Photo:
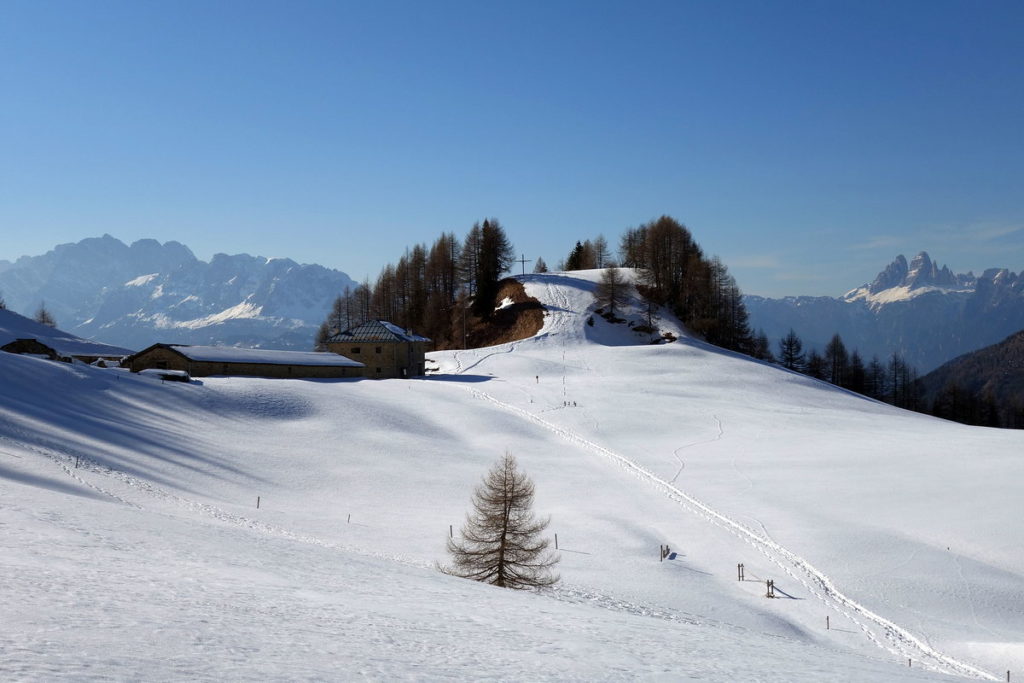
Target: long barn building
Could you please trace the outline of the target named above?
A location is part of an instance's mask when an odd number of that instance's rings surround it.
[[[132,373],[147,369],[186,371],[191,376],[199,377],[216,375],[231,376],[248,376],[282,378],[334,378],[363,376],[364,364],[335,353],[270,350],[212,346],[199,346],[157,343],[130,357],[127,361]]]

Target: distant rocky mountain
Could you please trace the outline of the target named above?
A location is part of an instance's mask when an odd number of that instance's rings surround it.
[[[920,380],[922,397],[935,413],[941,416],[967,423],[1020,428],[1024,427],[1024,330],[1014,334],[999,343],[959,357],[930,372]]]
[[[143,239],[128,245],[108,235],[61,245],[41,256],[25,256],[6,266],[0,265],[0,290],[9,308],[31,316],[44,303],[61,327],[80,336],[138,350],[156,342],[246,346],[283,349],[308,349],[334,298],[354,282],[344,273],[317,265],[301,265],[286,258],[217,254],[208,262],[197,259],[187,247],[179,243]]]
[[[1024,328],[1024,274],[1016,274],[1004,268],[993,268],[976,277],[973,273],[956,274],[932,261],[927,252],[921,252],[910,262],[901,254],[870,283],[852,290],[841,297],[788,297],[776,300],[752,295],[745,298],[752,329],[764,329],[775,349],[778,341],[793,328],[807,346],[822,349],[834,334],[839,333],[848,349],[857,349],[867,359],[876,354],[882,359],[897,351],[922,374],[958,356],[995,343]]]

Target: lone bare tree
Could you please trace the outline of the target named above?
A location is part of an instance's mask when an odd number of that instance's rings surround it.
[[[491,469],[476,489],[472,500],[473,508],[460,532],[460,540],[448,539],[448,552],[452,555],[453,566],[441,568],[447,573],[507,588],[524,589],[554,585],[560,578],[551,571],[560,559],[549,550],[550,541],[540,536],[549,523],[549,519],[539,520],[535,518],[532,509],[534,486],[531,480],[517,468],[516,459],[507,452]]]
[[[617,305],[621,309],[628,301],[628,292],[629,284],[617,267],[609,266],[602,271],[601,278],[595,289],[595,297],[601,305],[608,306],[610,314],[614,317]]]
[[[41,303],[34,316],[34,320],[37,322],[50,327],[56,327],[57,324],[55,319],[46,307],[45,303]]]

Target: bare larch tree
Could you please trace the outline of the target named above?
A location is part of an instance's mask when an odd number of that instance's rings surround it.
[[[554,585],[560,578],[552,571],[559,558],[549,550],[550,540],[540,537],[550,519],[537,520],[533,513],[534,484],[524,473],[518,470],[515,458],[508,453],[494,465],[476,489],[472,501],[473,508],[460,532],[461,539],[448,539],[448,550],[452,557],[453,566],[442,569],[447,573],[507,588],[524,589]]]
[[[602,271],[601,278],[595,289],[595,297],[600,304],[609,308],[609,313],[614,317],[617,307],[621,309],[628,301],[628,294],[629,284],[617,267],[609,266]]]

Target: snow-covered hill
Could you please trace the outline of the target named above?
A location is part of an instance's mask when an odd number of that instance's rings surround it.
[[[871,282],[848,292],[842,297],[790,297],[775,299],[753,296],[745,297],[752,328],[764,330],[776,349],[778,341],[792,329],[811,347],[821,351],[834,334],[840,334],[849,350],[857,349],[866,360],[877,354],[883,361],[893,353],[900,353],[923,374],[960,355],[995,343],[1024,328],[1024,276],[1003,268],[992,268],[977,276],[972,273],[955,274],[946,266],[940,267],[923,251],[909,263],[901,254]]]
[[[0,347],[18,339],[35,339],[66,356],[81,355],[112,356],[127,356],[134,350],[89,340],[42,324],[9,310],[0,309]]]
[[[1024,541],[1018,496],[1024,476],[1024,434],[966,427],[899,410],[694,341],[666,314],[656,324],[681,340],[653,346],[626,325],[613,325],[593,313],[596,272],[525,276],[526,289],[549,310],[538,336],[498,347],[431,354],[438,372],[422,380],[309,381],[209,378],[189,385],[0,353],[0,599],[6,607],[0,635],[0,677],[19,679],[384,679],[697,679],[719,681],[948,680],[947,675],[995,680],[1024,669]],[[505,591],[442,575],[432,565],[444,559],[444,539],[464,518],[473,486],[506,449],[536,482],[538,513],[550,514],[561,552],[561,586],[539,594]],[[764,579],[774,579],[780,599],[765,599]],[[676,554],[662,563],[657,550],[665,542]],[[622,317],[640,320],[638,304]]]
[[[144,348],[155,342],[231,345],[288,349],[310,349],[315,332],[336,296],[354,283],[346,274],[316,265],[300,265],[290,259],[218,254],[209,262],[199,260],[182,243],[140,239],[129,246],[108,235],[59,246],[42,256],[23,257],[0,272],[0,288],[10,308],[31,314],[43,301],[62,327],[78,335],[130,348]]]

